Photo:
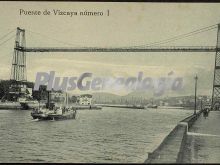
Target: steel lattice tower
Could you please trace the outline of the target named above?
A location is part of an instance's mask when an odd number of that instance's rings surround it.
[[[16,49],[19,47],[25,47],[26,45],[25,34],[25,30],[18,27],[17,28],[15,43],[13,58],[12,63],[11,74],[10,78],[11,80],[15,80],[17,82],[23,82],[27,81],[26,70],[26,52],[23,52]]]
[[[214,76],[213,84],[212,99],[212,108],[215,108],[215,104],[218,102],[220,102],[220,49],[219,51],[220,45],[220,24],[218,24],[217,39],[216,52],[215,59]]]

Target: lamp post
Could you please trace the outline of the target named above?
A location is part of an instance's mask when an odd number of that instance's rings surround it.
[[[195,99],[194,112],[194,116],[196,114],[196,110],[197,104],[196,100],[197,94],[197,82],[198,78],[197,75],[194,77],[195,81]]]

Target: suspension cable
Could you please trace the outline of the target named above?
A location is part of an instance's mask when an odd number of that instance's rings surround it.
[[[172,42],[172,41],[181,39],[197,34],[208,31],[209,30],[211,30],[217,28],[217,25],[219,24],[215,24],[213,25],[199,29],[195,30],[194,31],[179,35],[163,40],[155,42],[150,43],[145,45],[135,46],[132,47],[143,47],[156,45],[166,43],[167,41]]]
[[[44,34],[38,33],[40,32],[36,32],[29,30],[25,30],[28,32],[42,36],[55,41],[59,42],[63,44],[73,46],[77,46],[72,44],[59,40],[56,39],[51,37]]]
[[[15,35],[12,36],[3,42],[1,44],[0,42],[0,46],[4,45],[5,43],[15,37]]]
[[[1,40],[8,36],[10,34],[16,30],[14,28],[13,30],[2,36],[0,39]]]
[[[212,30],[216,28],[217,28],[218,23],[213,25],[209,26],[195,30],[184,34],[179,35],[163,40],[155,42],[150,43],[148,44],[136,46],[132,46],[118,47],[119,48],[139,48],[144,47],[155,46],[164,44],[185,38],[201,33]],[[40,35],[53,40],[59,42],[63,44],[73,46],[77,46],[63,41],[61,41],[56,39],[40,33],[39,32],[35,32],[30,30],[26,30],[26,31]],[[84,48],[88,48],[89,47],[82,47]],[[95,47],[91,47],[89,48],[94,48]]]

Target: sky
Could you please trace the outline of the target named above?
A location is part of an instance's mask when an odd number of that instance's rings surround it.
[[[0,78],[1,79],[9,79],[11,67],[13,51],[16,29],[18,27],[26,29],[26,47],[124,47],[145,45],[190,32],[201,28],[220,23],[220,4],[210,3],[211,4],[195,3],[170,3],[166,4],[162,3],[117,3],[111,2],[107,3],[71,2],[4,2],[0,1]],[[122,77],[137,76],[138,72],[143,72],[144,77],[154,77],[152,78],[166,77],[170,71],[174,71],[174,76],[183,77],[184,85],[182,93],[185,95],[192,95],[194,92],[194,76],[198,74],[198,93],[210,95],[212,91],[214,61],[215,53],[193,53],[189,52],[171,53],[153,53],[147,52],[143,53],[119,53],[115,52],[109,53],[81,53],[77,52],[71,53],[41,53],[27,53],[27,79],[34,82],[36,77],[36,72],[44,72],[55,71],[57,76],[79,76],[85,72],[91,72],[95,76]],[[216,46],[217,28],[171,43],[166,44],[173,46],[177,45],[182,46]],[[103,16],[80,16],[54,15],[53,10],[80,12],[103,12]],[[50,11],[51,15],[30,15],[20,14],[20,10],[29,11]],[[129,91],[107,91],[124,96]],[[13,33],[5,38],[1,39],[6,34],[14,29]],[[107,14],[109,10],[109,17]],[[10,40],[3,42],[10,38]]]

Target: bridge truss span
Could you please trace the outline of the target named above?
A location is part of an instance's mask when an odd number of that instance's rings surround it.
[[[85,47],[80,48],[62,47],[17,47],[16,50],[23,52],[215,52],[220,50],[220,48],[216,48],[215,46],[162,46],[158,47],[159,46],[155,47],[137,48],[109,48]]]

